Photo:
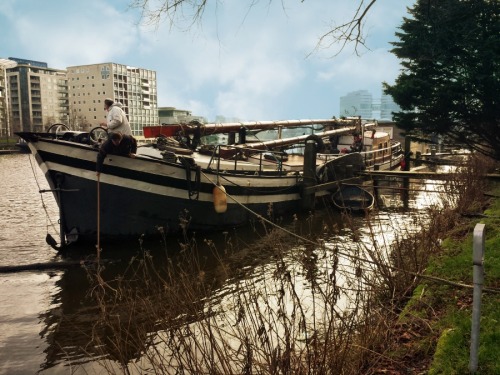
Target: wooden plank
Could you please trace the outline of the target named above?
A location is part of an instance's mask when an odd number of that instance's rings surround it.
[[[304,187],[302,190],[304,194],[308,194],[315,193],[321,191],[325,191],[330,190],[336,188],[338,188],[342,183],[355,180],[359,180],[359,177],[354,177],[352,178],[335,181],[319,184],[312,186]]]
[[[376,177],[382,177],[387,176],[392,177],[411,178],[436,179],[448,179],[451,177],[456,175],[456,173],[432,172],[405,171],[366,171],[361,173],[361,174],[365,176]]]

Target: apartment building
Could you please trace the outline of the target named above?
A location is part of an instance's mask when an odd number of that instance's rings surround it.
[[[6,79],[5,70],[0,64],[0,137],[4,137],[9,135],[9,128],[8,107],[8,99],[6,89]]]
[[[9,57],[9,60],[16,62],[17,66],[7,69],[6,73],[8,94],[10,110],[10,125],[12,132],[23,131],[45,131],[51,125],[58,122],[67,123],[69,116],[69,108],[67,79],[65,70],[53,69],[48,67],[47,63],[31,60]]]
[[[83,130],[89,130],[106,120],[106,113],[104,109],[104,100],[108,97],[121,104],[128,117],[132,130],[133,136],[143,136],[142,126],[159,125],[157,98],[157,83],[155,71],[118,64],[110,62],[90,65],[71,66],[67,68],[68,84],[70,97],[71,117],[76,128]]]
[[[194,120],[196,120],[202,123],[207,123],[207,119],[202,116],[196,116],[192,115],[192,111],[188,110],[178,109],[174,107],[158,107],[159,120],[160,124],[182,124],[180,123],[186,124]]]
[[[8,93],[7,84],[7,69],[14,67],[18,64],[12,60],[6,59],[0,59],[0,137],[6,137],[11,135],[10,120],[10,101]]]

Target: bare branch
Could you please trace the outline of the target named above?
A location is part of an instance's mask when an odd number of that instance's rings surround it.
[[[365,43],[365,40],[363,34],[363,26],[368,12],[377,0],[371,0],[364,8],[365,0],[361,0],[359,5],[354,15],[349,21],[338,26],[333,27],[331,30],[321,36],[315,48],[308,56],[309,56],[320,49],[328,49],[335,45],[340,43],[340,47],[333,57],[338,56],[349,43],[354,43],[354,50],[357,55],[359,55],[359,50],[360,46],[368,49]]]
[[[208,0],[132,0],[130,7],[141,10],[141,20],[150,25],[157,27],[164,20],[168,21],[171,27],[175,26],[180,27],[184,21],[186,26],[180,28],[184,31],[188,31],[195,23],[200,23],[207,4]],[[341,53],[348,44],[354,44],[354,50],[358,56],[360,47],[367,48],[363,32],[364,22],[370,9],[377,0],[369,0],[368,5],[366,0],[359,0],[359,5],[350,20],[338,26],[331,27],[331,30],[321,36],[315,48],[306,56],[309,56],[321,49],[328,49],[334,46],[340,45],[337,52],[332,56],[334,57]],[[260,0],[250,0],[249,12]],[[285,5],[285,0],[280,0],[283,9],[286,14]],[[267,0],[270,6],[273,0]],[[220,0],[213,0],[218,3]],[[300,0],[303,4],[305,0]]]
[[[132,8],[141,10],[141,19],[145,24],[157,27],[164,21],[167,21],[171,27],[175,26],[179,27],[184,31],[188,30],[195,24],[201,21],[208,0],[164,0],[157,2],[149,0],[132,0],[130,7]],[[186,26],[181,27],[183,21],[187,22]]]

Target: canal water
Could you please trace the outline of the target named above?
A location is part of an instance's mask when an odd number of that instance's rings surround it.
[[[115,362],[143,358],[145,354],[130,353],[117,355],[113,350],[95,350],[105,348],[91,341],[103,312],[102,305],[96,301],[97,287],[90,280],[89,271],[79,265],[40,271],[35,270],[0,274],[0,374],[99,374],[110,370],[102,367],[102,359],[108,359],[111,367],[120,368]],[[239,272],[224,272],[219,281],[200,295],[199,299],[213,299],[212,308],[229,309],[231,299],[243,297],[242,285],[262,285],[270,290],[268,281],[275,279],[277,259],[272,250],[279,234],[257,222],[247,228],[209,235],[159,239],[149,242],[140,241],[103,247],[101,256],[104,266],[102,273],[103,285],[122,279],[121,275],[131,273],[132,261],[139,259],[150,259],[144,255],[150,253],[153,265],[180,263],[187,251],[192,252],[199,268],[190,277],[194,281],[223,266]],[[96,250],[90,246],[76,249],[69,254],[60,255],[44,241],[48,232],[58,240],[58,209],[51,193],[38,193],[49,186],[31,154],[0,155],[0,178],[1,182],[0,207],[2,228],[0,232],[0,266],[93,259]],[[379,216],[378,222],[383,223],[380,229],[365,228],[364,217],[348,219],[351,230],[346,228],[346,218],[325,207],[319,216],[302,218],[285,224],[290,231],[310,235],[317,241],[331,245],[337,253],[323,253],[320,262],[314,248],[306,246],[295,247],[296,239],[285,234],[279,241],[283,258],[278,259],[281,263],[296,264],[298,285],[305,285],[320,274],[328,275],[329,260],[333,262],[340,253],[355,249],[352,226],[356,227],[368,239],[384,234],[379,243],[385,243],[396,236],[399,225],[405,224],[405,214],[398,209]],[[428,195],[419,194],[412,199],[422,205],[429,204]],[[160,332],[148,332],[146,336],[154,342],[162,341]],[[141,295],[147,300],[150,284],[140,288]],[[312,258],[323,265],[310,268],[307,264]],[[116,293],[117,282],[108,287]]]

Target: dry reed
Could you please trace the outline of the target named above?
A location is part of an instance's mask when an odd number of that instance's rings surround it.
[[[459,169],[452,179],[439,186],[443,193],[424,210],[413,210],[381,216],[369,214],[363,219],[345,215],[340,222],[331,222],[328,215],[312,215],[303,223],[295,222],[289,229],[295,236],[262,223],[265,233],[256,244],[243,250],[233,246],[232,239],[228,236],[225,249],[219,249],[207,240],[213,261],[208,268],[197,250],[197,241],[186,234],[178,252],[159,264],[153,254],[141,248],[141,255],[131,260],[127,272],[119,278],[103,281],[100,268],[88,272],[95,283],[91,295],[98,303],[100,316],[95,324],[87,350],[100,353],[102,366],[108,373],[195,374],[374,374],[380,362],[387,362],[386,352],[391,331],[395,329],[396,317],[419,281],[418,275],[425,269],[429,257],[438,252],[441,235],[452,227],[464,212],[479,211],[484,203],[484,174],[488,165],[472,156],[466,167]]]

